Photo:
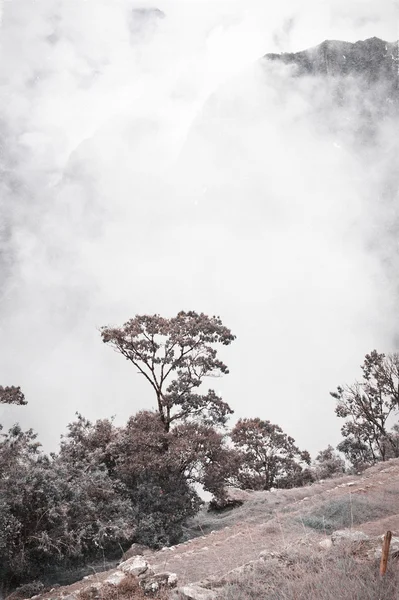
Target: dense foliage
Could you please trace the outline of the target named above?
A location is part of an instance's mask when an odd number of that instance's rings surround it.
[[[312,479],[311,475],[306,466],[310,464],[310,454],[306,451],[301,451],[295,444],[295,440],[284,432],[279,426],[257,418],[251,419],[240,419],[230,434],[237,449],[241,452],[238,472],[236,476],[237,482],[240,487],[258,490],[268,490],[274,487],[293,487],[302,485]]]

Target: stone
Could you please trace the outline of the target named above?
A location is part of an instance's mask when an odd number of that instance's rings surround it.
[[[149,565],[145,559],[140,556],[135,556],[121,563],[118,568],[125,573],[127,573],[138,576],[148,571]]]
[[[121,562],[125,562],[127,560],[136,556],[141,556],[145,554],[150,552],[150,550],[147,546],[137,543],[133,543],[131,547],[125,552],[122,558]]]
[[[170,597],[175,598],[181,598],[185,600],[216,600],[217,596],[216,592],[196,585],[187,585],[177,589],[175,594]]]
[[[368,535],[360,531],[340,530],[336,530],[331,536],[331,540],[333,545],[337,545],[341,543],[350,542],[355,542],[366,541],[370,539]]]
[[[139,584],[143,590],[145,594],[156,594],[160,589],[167,588],[172,588],[176,586],[178,579],[176,573],[164,572],[162,573],[149,575],[141,578]]]
[[[105,578],[104,583],[110,584],[113,585],[117,585],[123,581],[126,577],[126,573],[122,571],[118,570],[113,573],[106,579]]]
[[[101,595],[101,590],[103,586],[103,584],[99,582],[97,582],[85,587],[82,591],[86,593],[93,600],[97,600]]]
[[[380,559],[382,554],[382,544],[384,539],[384,535],[377,537],[372,540],[375,546],[374,552],[369,552],[369,557],[377,558]],[[392,537],[389,550],[389,555],[392,556],[394,555],[397,556],[399,555],[399,537]]]
[[[259,554],[259,559],[264,560],[268,559],[273,558],[276,556],[275,553],[267,550],[262,550]]]
[[[332,540],[329,538],[327,538],[319,542],[319,547],[325,550],[326,550],[331,548],[333,544]]]

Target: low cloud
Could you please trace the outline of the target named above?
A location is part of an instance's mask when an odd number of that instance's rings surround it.
[[[261,2],[179,3],[159,2],[157,11],[146,13],[145,19],[132,12],[138,5],[126,0],[71,3],[67,0],[3,3],[1,80],[2,192],[1,208],[3,212],[1,330],[0,383],[22,385],[30,405],[0,409],[0,420],[7,425],[16,420],[37,430],[47,449],[53,449],[77,410],[92,419],[117,415],[117,423],[154,402],[150,391],[128,363],[100,343],[99,325],[119,324],[138,313],[174,314],[183,308],[219,314],[238,338],[224,355],[232,374],[220,381],[220,390],[239,416],[259,416],[278,423],[312,452],[338,440],[339,427],[328,392],[343,381],[356,378],[365,351],[393,349],[397,333],[395,310],[397,293],[388,276],[397,260],[394,232],[390,231],[393,191],[384,196],[387,181],[392,179],[393,130],[382,123],[374,143],[363,149],[356,141],[357,107],[355,99],[342,113],[331,104],[329,91],[319,80],[293,80],[287,68],[263,66],[258,59],[267,52],[296,51],[328,39],[356,40],[376,35],[393,41],[397,34],[390,16],[391,3],[364,2],[350,11],[345,3],[288,2],[274,9]],[[338,136],[336,125],[342,117],[350,121]]]

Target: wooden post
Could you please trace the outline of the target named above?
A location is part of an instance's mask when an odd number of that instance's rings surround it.
[[[384,537],[382,549],[382,553],[380,565],[380,575],[383,576],[385,575],[387,568],[389,552],[390,545],[392,536],[392,532],[388,530]]]

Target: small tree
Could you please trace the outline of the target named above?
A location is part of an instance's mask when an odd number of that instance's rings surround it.
[[[363,381],[337,388],[336,392],[329,393],[337,402],[335,410],[337,416],[346,420],[341,430],[345,439],[350,440],[345,444],[340,446],[347,456],[355,451],[362,454],[364,459],[369,460],[373,463],[386,460],[388,446],[391,454],[398,456],[397,443],[389,429],[389,419],[399,407],[399,354],[393,354],[385,355],[374,350],[367,355],[361,368],[363,373]]]
[[[337,450],[343,454],[347,460],[352,465],[354,472],[362,471],[376,462],[375,457],[370,448],[369,444],[362,441],[352,435],[348,435],[337,445]]]
[[[165,431],[169,431],[172,424],[193,419],[216,425],[224,425],[229,414],[233,412],[228,405],[210,388],[207,393],[200,393],[199,388],[206,377],[228,374],[228,368],[217,356],[215,344],[229,345],[235,338],[229,329],[224,326],[219,317],[209,317],[201,313],[180,311],[175,318],[167,319],[158,315],[148,316],[137,316],[127,322],[121,327],[101,327],[101,334],[103,342],[108,344],[132,363],[151,385],[156,395],[158,412]]]
[[[345,472],[345,462],[331,445],[328,445],[326,449],[320,451],[317,456],[314,463],[314,471],[317,479],[325,479],[341,475]]]
[[[310,454],[306,451],[300,451],[293,438],[287,435],[279,426],[257,418],[251,419],[240,419],[230,434],[237,449],[241,451],[241,462],[237,476],[237,483],[239,487],[259,490],[268,490],[273,487],[293,487],[302,483],[305,469],[303,467],[310,464]]]

